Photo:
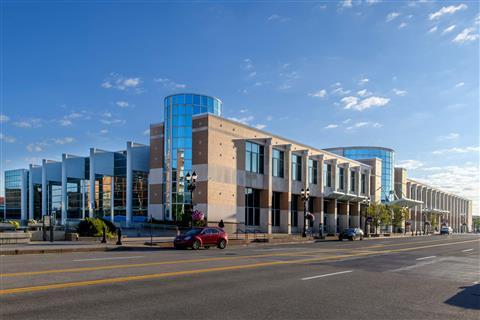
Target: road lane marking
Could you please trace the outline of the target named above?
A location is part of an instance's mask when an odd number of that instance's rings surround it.
[[[190,275],[224,271],[248,269],[271,266],[280,265],[299,264],[303,263],[316,262],[324,260],[335,260],[349,257],[358,256],[381,255],[382,253],[401,252],[408,250],[415,250],[440,246],[445,246],[477,241],[477,239],[458,242],[431,245],[419,247],[396,249],[379,252],[366,252],[354,254],[349,254],[341,256],[336,255],[332,256],[304,259],[284,261],[275,261],[251,264],[219,267],[181,271],[131,276],[82,281],[62,283],[56,283],[52,284],[28,287],[22,287],[6,289],[0,289],[0,295],[29,292],[34,292],[54,289],[78,287],[102,284],[109,284],[132,281],[170,277],[175,276]]]
[[[429,260],[431,261],[427,261],[421,262],[417,264],[408,266],[395,269],[390,271],[390,272],[407,271],[411,270],[415,268],[421,267],[439,262],[441,261],[439,260]]]
[[[429,259],[436,258],[436,256],[428,256],[426,257],[418,258],[415,260],[419,261]]]
[[[473,248],[468,249],[462,250],[462,252],[466,252],[473,251]]]
[[[110,260],[114,260],[129,259],[143,258],[145,256],[130,256],[128,257],[115,257],[97,258],[93,258],[81,259],[71,260],[74,262],[94,261]]]
[[[0,274],[0,279],[9,277],[26,276],[61,273],[95,271],[132,268],[156,266],[162,265],[179,264],[203,262],[222,261],[230,260],[253,259],[266,257],[287,256],[299,256],[306,254],[324,253],[329,251],[325,248],[326,249],[293,252],[260,254],[241,256],[217,257],[194,259],[177,260],[143,263],[99,266],[91,267],[82,267],[62,269],[57,269],[11,273]],[[410,250],[434,247],[436,246],[453,245],[459,243],[472,242],[479,241],[476,239],[474,240],[469,240],[449,242],[424,246],[418,246],[407,248],[379,251],[369,251],[363,250],[373,247],[343,249],[345,248],[332,248],[330,251],[340,251],[360,249],[368,254],[382,254],[400,252]],[[433,241],[426,241],[421,243],[429,243],[443,241],[441,240],[437,240]],[[416,245],[420,243],[403,243],[395,245],[402,245],[411,244]],[[387,245],[386,247],[394,246],[395,244]],[[344,255],[338,257],[348,257]]]
[[[341,274],[350,273],[354,271],[352,270],[347,270],[349,271],[345,271],[337,272],[333,273],[325,274],[314,276],[304,278],[300,279],[304,281],[306,280],[309,280],[314,279],[321,278],[329,276],[337,275]]]

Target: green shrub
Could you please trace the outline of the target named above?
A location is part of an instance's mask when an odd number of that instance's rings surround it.
[[[110,222],[110,227],[104,220],[97,218],[86,218],[80,222],[77,227],[77,231],[80,236],[91,237],[99,237],[103,236],[103,227],[107,228],[106,229],[106,236],[109,238],[114,238],[116,230],[115,226]],[[109,229],[113,226],[114,229]]]

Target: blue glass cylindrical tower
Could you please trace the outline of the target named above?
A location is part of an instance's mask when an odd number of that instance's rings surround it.
[[[353,147],[349,147],[327,148],[326,150],[354,160],[370,159],[375,157],[382,160],[381,189],[381,201],[384,202],[394,201],[392,191],[394,191],[394,173],[395,151],[391,149],[382,147],[358,146]]]
[[[167,220],[175,220],[181,216],[185,211],[185,205],[190,203],[190,196],[184,178],[187,173],[192,171],[192,115],[206,113],[210,113],[221,116],[222,102],[217,98],[203,95],[193,94],[174,94],[166,97],[164,101],[164,162],[163,169],[164,173],[163,177],[164,183],[164,215]]]

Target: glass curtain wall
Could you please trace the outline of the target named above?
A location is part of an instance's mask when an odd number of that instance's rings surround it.
[[[165,98],[164,103],[164,138],[164,181],[165,191],[163,196],[164,204],[164,217],[168,220],[180,220],[190,203],[190,194],[187,189],[187,186],[184,180],[186,173],[192,171],[192,115],[207,113],[211,113],[220,116],[222,104],[219,99],[207,96],[191,94],[176,94]]]
[[[125,221],[126,215],[126,152],[119,152],[114,154],[114,177],[113,175],[114,183],[113,197],[114,209],[115,221]]]
[[[7,219],[21,219],[21,179],[23,170],[12,170],[8,171],[5,171],[5,194],[6,216]]]
[[[133,181],[132,194],[133,192],[132,201],[133,221],[145,221],[147,217],[148,213],[148,173],[139,171],[133,171]]]
[[[61,218],[61,183],[57,182],[52,182],[51,180],[48,184],[47,189],[48,187],[47,201],[48,215],[50,215],[54,217],[54,221],[59,221]]]

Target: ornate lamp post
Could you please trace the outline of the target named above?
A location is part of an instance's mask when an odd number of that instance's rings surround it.
[[[366,211],[365,214],[365,232],[368,237],[369,229],[369,225],[370,223],[368,217],[366,215]],[[366,205],[367,207],[367,209],[370,205],[370,198],[366,198],[362,200],[362,204]],[[366,210],[365,208],[364,210]]]
[[[308,201],[310,196],[310,192],[308,188],[305,191],[302,187],[301,192],[301,200],[303,201],[304,205],[304,217],[303,215],[304,224],[303,228],[302,237],[306,237],[307,219],[307,211]]]
[[[196,188],[196,184],[197,176],[195,170],[191,176],[189,172],[188,172],[185,178],[186,178],[187,184],[187,189],[190,193],[190,221],[192,228],[193,226],[193,215],[192,217],[193,209],[193,192],[194,192]]]

